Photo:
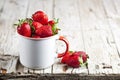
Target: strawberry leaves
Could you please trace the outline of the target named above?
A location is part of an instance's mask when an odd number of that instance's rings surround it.
[[[14,24],[14,26],[21,26],[21,23],[22,25],[25,21],[25,19],[19,19],[17,24]]]
[[[52,29],[53,35],[58,34],[58,32],[60,29],[58,27],[59,19],[55,19],[54,17],[54,19],[49,21],[48,24],[49,25],[53,28]]]

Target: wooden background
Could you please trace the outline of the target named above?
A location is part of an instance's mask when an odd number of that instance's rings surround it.
[[[5,68],[7,71],[7,73],[15,72],[28,73],[55,73],[53,74],[62,73],[67,73],[88,74],[120,74],[120,0],[0,0],[0,55],[1,53],[0,60],[0,66],[1,68]],[[19,51],[18,53],[19,48],[18,41],[18,37],[16,32],[16,28],[12,25],[17,22],[18,19],[22,18],[31,17],[32,14],[38,10],[43,10],[49,17],[49,19],[58,18],[60,19],[59,26],[60,29],[61,27],[61,32],[60,30],[59,35],[63,35],[64,36],[69,40],[70,46],[70,50],[80,51],[84,51],[89,55],[88,66],[89,67],[81,67],[77,69],[75,69],[59,63],[61,61],[57,58],[56,61],[54,65],[47,69],[41,70],[34,70],[26,68],[19,64],[18,59]],[[59,52],[64,50],[65,47],[62,42],[58,42],[58,44]],[[11,55],[13,56],[8,56]]]

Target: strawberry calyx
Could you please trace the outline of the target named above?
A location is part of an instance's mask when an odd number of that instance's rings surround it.
[[[14,25],[19,27],[20,26],[25,22],[27,21],[24,19],[19,19],[17,24],[14,24]]]
[[[33,25],[32,26],[33,20],[29,18],[26,18],[26,20],[29,24],[31,28],[33,34],[35,31],[35,29]]]
[[[83,51],[69,51],[66,53],[67,54],[63,56],[61,61],[63,64],[67,64],[69,66],[76,68],[84,66],[87,66],[88,62],[87,64],[88,55]]]
[[[54,35],[59,33],[57,32],[61,29],[58,28],[59,19],[55,19],[54,17],[54,23],[52,27],[53,36]]]
[[[87,65],[89,63],[87,61],[83,62],[83,59],[81,55],[79,58],[80,66],[82,67]]]
[[[83,64],[83,60],[81,55],[79,58],[80,65]]]
[[[27,19],[19,19],[17,24],[13,24],[18,27],[19,27],[24,23],[28,23],[30,25],[32,33],[36,32],[35,31],[35,29],[32,24],[33,20],[29,18],[25,18]]]

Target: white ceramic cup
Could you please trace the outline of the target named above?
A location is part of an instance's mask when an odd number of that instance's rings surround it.
[[[20,35],[19,36],[19,43],[20,43],[18,47],[19,49],[19,55],[21,64],[25,66],[26,67],[34,69],[43,69],[49,67],[53,64],[54,64],[55,58],[56,57],[60,57],[64,55],[68,52],[69,45],[67,39],[65,37],[56,35],[44,38],[31,38]],[[57,54],[56,51],[56,40],[61,40],[65,42],[66,44],[66,51],[63,53],[56,55]]]

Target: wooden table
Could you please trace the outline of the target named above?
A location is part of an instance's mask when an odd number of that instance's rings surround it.
[[[22,78],[29,79],[27,78],[36,79],[46,80],[53,79],[57,80],[60,79],[77,80],[81,79],[90,80],[120,80],[120,0],[0,0],[0,69],[0,79],[20,79],[22,80]],[[49,19],[58,18],[60,19],[59,26],[62,30],[58,34],[64,36],[69,40],[70,46],[70,50],[79,51],[84,51],[89,55],[88,66],[77,68],[72,68],[60,63],[60,59],[56,59],[56,61],[54,65],[46,69],[40,70],[34,70],[24,67],[19,63],[18,56],[18,51],[19,47],[18,42],[18,37],[16,32],[16,28],[12,26],[18,19],[23,18],[30,17],[36,10],[42,10],[48,14],[49,18]],[[64,51],[65,45],[64,47],[62,42],[57,42],[58,48],[59,48],[58,52],[60,51]]]

